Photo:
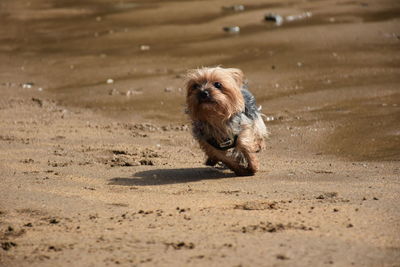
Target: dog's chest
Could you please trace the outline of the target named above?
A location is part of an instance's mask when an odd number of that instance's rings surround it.
[[[230,120],[223,124],[219,125],[211,125],[206,122],[197,121],[193,123],[193,133],[197,139],[206,141],[212,146],[217,149],[222,150],[226,150],[232,148],[236,146],[237,139],[240,133],[241,129],[241,119],[239,115],[234,117]]]

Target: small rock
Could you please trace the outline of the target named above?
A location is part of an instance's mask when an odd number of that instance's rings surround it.
[[[143,159],[139,161],[141,165],[146,165],[153,166],[154,164],[154,162],[150,160],[146,159]]]
[[[87,186],[83,187],[85,189],[95,191],[96,189],[92,187],[85,187]]]
[[[50,219],[49,223],[52,224],[57,224],[60,222],[55,218],[51,218],[53,219]]]
[[[32,98],[32,101],[36,103],[41,107],[43,107],[43,100],[36,98]]]
[[[106,83],[109,84],[113,84],[114,82],[114,80],[110,78],[108,79],[107,79]]]
[[[23,163],[30,164],[30,163],[34,163],[34,160],[30,158],[26,159],[20,161]]]
[[[60,251],[63,249],[53,246],[49,246],[48,249],[50,251]]]
[[[142,94],[144,92],[140,91],[131,89],[132,90],[129,90],[124,94],[129,97],[129,96]]]
[[[192,243],[179,242],[175,243],[164,243],[168,246],[172,246],[171,247],[177,250],[184,249],[192,249],[196,246]]]
[[[113,88],[113,89],[109,91],[109,95],[120,95],[121,94],[117,89]]]
[[[267,14],[266,16],[265,14],[264,20],[267,21],[271,21],[276,22],[274,23],[278,26],[282,25],[283,21],[284,20],[282,16],[275,14]]]
[[[238,26],[230,26],[228,27],[224,27],[223,29],[224,31],[232,34],[236,34],[240,33],[240,27]]]
[[[143,51],[149,51],[150,50],[150,46],[148,45],[140,45],[140,50]]]
[[[12,242],[2,242],[1,245],[2,249],[6,251],[10,250],[12,247],[16,247],[17,245],[16,243]]]
[[[244,11],[245,9],[244,5],[234,5],[230,6],[226,6],[222,7],[223,10],[230,11],[236,11],[234,12]]]
[[[29,82],[25,83],[21,85],[23,87],[21,88],[28,89],[29,89],[33,87],[34,83],[32,82]]]
[[[292,15],[286,16],[286,21],[293,21],[302,19],[311,17],[312,15],[312,13],[310,12],[306,12],[296,15]]]
[[[286,256],[282,254],[278,254],[276,257],[277,259],[282,260],[287,260],[290,259]]]
[[[267,122],[272,121],[276,120],[275,119],[275,117],[271,116],[266,116],[265,119]]]

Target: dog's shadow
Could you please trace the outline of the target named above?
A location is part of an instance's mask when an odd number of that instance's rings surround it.
[[[109,185],[139,186],[160,185],[183,183],[185,183],[203,180],[227,178],[236,176],[232,173],[228,173],[218,170],[214,168],[209,168],[206,167],[202,168],[190,168],[168,169],[159,169],[136,172],[132,177],[128,178],[118,177],[110,179]]]

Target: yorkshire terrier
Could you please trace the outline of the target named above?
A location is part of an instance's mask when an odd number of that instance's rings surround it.
[[[253,175],[259,170],[259,163],[255,154],[265,147],[265,140],[268,135],[267,129],[265,125],[259,108],[257,108],[254,96],[248,91],[244,79],[243,73],[240,69],[232,68],[211,67],[209,68],[202,68],[189,71],[186,85],[187,95],[187,111],[192,121],[192,129],[194,137],[199,143],[201,148],[208,157],[205,164],[209,166],[213,166],[220,162],[235,172],[236,175],[243,176]]]

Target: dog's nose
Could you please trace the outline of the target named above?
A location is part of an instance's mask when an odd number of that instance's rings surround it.
[[[202,90],[204,91],[200,91],[199,95],[201,99],[206,99],[210,97],[210,92],[207,90]]]

